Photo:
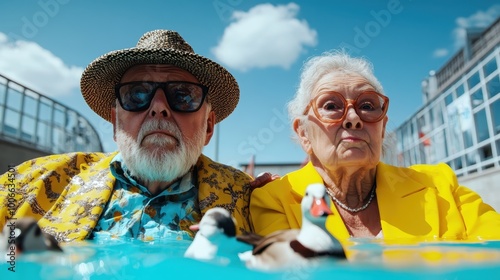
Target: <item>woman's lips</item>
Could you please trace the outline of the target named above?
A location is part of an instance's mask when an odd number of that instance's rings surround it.
[[[364,141],[360,138],[356,137],[345,137],[341,139],[341,141],[350,142]]]

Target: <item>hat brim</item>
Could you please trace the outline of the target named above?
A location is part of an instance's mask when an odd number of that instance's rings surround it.
[[[239,87],[234,77],[223,67],[211,60],[197,54],[173,49],[151,48],[153,49],[133,48],[129,48],[108,53],[94,60],[83,72],[80,85],[83,97],[91,109],[107,121],[111,122],[111,108],[115,106],[115,96],[114,87],[119,83],[124,73],[132,66],[142,64],[169,64],[183,69],[189,72],[197,78],[200,83],[208,87],[208,98],[216,117],[216,123],[220,122],[228,116],[235,108],[239,100]]]

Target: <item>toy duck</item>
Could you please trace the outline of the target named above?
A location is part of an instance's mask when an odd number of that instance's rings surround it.
[[[237,253],[251,249],[251,246],[245,243],[242,243],[235,239],[236,233],[236,223],[234,219],[226,209],[218,207],[208,210],[203,217],[198,225],[191,226],[190,229],[197,232],[192,242],[185,252],[184,257],[200,260],[214,260],[226,263],[232,258],[237,259]]]
[[[332,214],[327,201],[329,201],[323,184],[312,184],[307,187],[305,195],[301,201],[302,219],[302,225],[300,229],[295,229],[281,230],[264,237],[259,238],[254,235],[250,238],[254,246],[253,250],[239,254],[239,258],[245,263],[248,268],[260,270],[277,270],[289,267],[307,266],[312,265],[320,259],[324,257],[333,257],[339,259],[345,259],[346,257],[342,246],[339,241],[326,230],[325,225],[326,219],[328,215]],[[247,242],[248,238],[244,236],[238,240]]]
[[[0,233],[0,242],[2,245],[2,249],[6,251],[6,252],[13,251],[17,254],[28,252],[43,251],[47,250],[56,251],[62,251],[62,250],[57,241],[53,236],[42,231],[35,219],[28,217],[8,220],[4,227],[2,233]]]

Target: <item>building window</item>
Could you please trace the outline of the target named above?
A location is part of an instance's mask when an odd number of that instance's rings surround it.
[[[500,80],[498,74],[491,79],[491,80],[487,82],[486,86],[489,98],[491,98],[500,92]]]
[[[483,69],[484,73],[484,77],[486,77],[488,76],[496,70],[497,68],[496,58],[494,56],[489,62],[484,65]]]
[[[475,151],[469,152],[471,153],[466,154],[466,158],[467,166],[472,166],[476,165],[477,161],[476,157],[477,153],[477,151],[473,150]]]
[[[465,148],[468,148],[472,146],[473,144],[472,133],[471,128],[466,129],[468,130],[463,131],[464,144]]]
[[[436,128],[440,126],[444,123],[443,116],[440,104],[441,104],[440,101],[439,103],[435,103],[433,107],[431,109],[431,114],[434,124],[433,123],[433,128]]]
[[[498,156],[500,157],[500,139],[495,142],[496,143],[496,147],[497,155]],[[499,162],[500,164],[500,161]]]
[[[467,148],[473,146],[472,135],[473,137],[472,131],[474,123],[473,118],[472,111],[470,103],[470,97],[467,95],[463,95],[455,100],[454,102],[447,106],[447,125],[448,129],[449,137],[448,141],[451,154],[461,151],[464,147]],[[463,140],[463,146],[461,144],[460,140],[461,136]]]
[[[452,103],[454,99],[453,98],[453,94],[450,92],[445,98],[445,104],[448,105]]]
[[[489,133],[486,115],[485,109],[483,109],[474,114],[474,118],[476,129],[476,134],[478,143],[485,140],[489,138]]]
[[[457,98],[461,96],[465,92],[464,87],[463,83],[462,85],[461,83],[456,89],[456,94]],[[469,89],[473,87],[469,85]],[[473,77],[469,78],[469,81],[471,78]],[[478,77],[479,79],[479,76]]]
[[[415,162],[418,163],[426,163],[426,164],[430,163],[427,158],[426,153],[426,146],[425,146],[421,143],[417,146],[419,147],[418,151],[419,155],[419,159]]]
[[[480,88],[472,94],[471,97],[472,108],[475,108],[480,105],[483,104],[484,100],[483,92],[481,88]]]
[[[490,111],[492,115],[493,129],[494,134],[500,134],[500,99],[498,99],[490,105]]]
[[[479,153],[481,161],[485,161],[489,159],[493,158],[493,156],[492,149],[490,144],[488,144],[480,148],[479,149]]]
[[[7,92],[7,98],[6,107],[13,109],[18,112],[21,112],[22,110],[22,105],[23,93],[12,88],[8,88],[10,89]]]
[[[473,74],[473,75],[469,77],[467,81],[468,83],[468,88],[471,89],[475,87],[480,81],[479,71]],[[457,90],[457,95],[458,93],[458,88]]]
[[[446,143],[446,138],[444,135],[444,130],[441,130],[436,133],[431,139],[426,142],[423,143],[430,147],[429,163],[433,163],[438,162],[443,160],[448,154],[448,149]]]
[[[462,157],[459,157],[453,160],[454,170],[459,170],[463,168],[463,166]]]

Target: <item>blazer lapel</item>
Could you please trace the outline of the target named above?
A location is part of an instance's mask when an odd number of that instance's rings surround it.
[[[393,239],[421,237],[439,237],[439,222],[437,197],[435,188],[431,187],[430,182],[426,182],[415,170],[387,165],[383,163],[379,163],[377,167],[377,187],[376,192],[380,215],[384,239],[388,240]]]

